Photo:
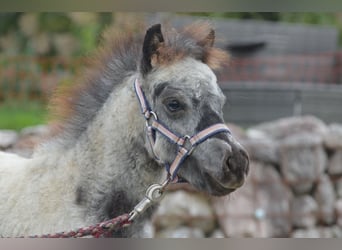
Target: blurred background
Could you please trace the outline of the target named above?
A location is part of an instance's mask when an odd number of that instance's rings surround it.
[[[151,221],[146,224],[146,237],[342,237],[342,50],[342,13],[274,13],[270,12],[198,13],[108,13],[68,12],[64,13],[24,12],[17,13],[1,12],[0,17],[0,150],[14,152],[26,157],[32,154],[33,147],[42,141],[50,132],[48,124],[48,102],[57,86],[72,84],[85,67],[84,59],[92,54],[100,41],[101,34],[108,26],[119,29],[134,28],[138,31],[139,23],[170,23],[177,28],[202,18],[210,20],[216,29],[217,39],[216,44],[231,54],[230,66],[217,73],[219,82],[227,98],[227,102],[224,108],[224,116],[234,134],[248,150],[251,158],[251,172],[245,185],[237,191],[227,197],[209,197],[185,185],[171,188]]]

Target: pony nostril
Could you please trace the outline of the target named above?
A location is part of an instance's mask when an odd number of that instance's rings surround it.
[[[226,164],[229,169],[231,165],[232,167],[233,163],[233,159],[231,156],[227,158],[226,163]]]
[[[247,153],[243,150],[239,150],[239,154],[235,155],[228,154],[225,158],[224,164],[223,169],[224,167],[224,172],[227,173],[232,172],[236,174],[240,173],[243,174],[248,174],[249,170],[249,158]]]
[[[226,158],[224,162],[223,167],[225,173],[229,173],[232,169],[231,169],[233,165],[234,165],[232,156],[226,156]]]

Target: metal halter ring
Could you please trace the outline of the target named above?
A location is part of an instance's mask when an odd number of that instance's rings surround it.
[[[151,115],[152,115],[156,122],[158,119],[157,114],[153,111],[146,111],[150,114],[147,116],[145,114],[146,122],[145,121],[146,125],[147,126],[151,125],[149,123],[149,119],[150,121]]]
[[[130,212],[128,221],[132,221],[145,211],[148,208],[154,204],[158,202],[163,198],[165,189],[171,181],[170,176],[167,176],[166,180],[161,184],[154,184],[149,187],[146,192],[145,196],[134,208],[131,212]]]

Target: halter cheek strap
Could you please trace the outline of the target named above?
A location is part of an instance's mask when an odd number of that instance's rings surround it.
[[[222,123],[218,123],[210,126],[191,136],[187,135],[182,136],[175,133],[171,131],[168,127],[158,120],[157,114],[153,112],[139,83],[137,78],[134,83],[134,88],[138,99],[140,104],[141,112],[143,114],[146,121],[146,129],[149,140],[155,159],[160,163],[164,165],[169,175],[171,180],[175,182],[178,181],[177,173],[181,165],[188,156],[192,153],[196,146],[203,142],[207,139],[219,133],[227,133],[231,134],[230,130],[226,125]],[[157,132],[164,136],[171,144],[176,144],[178,149],[176,157],[170,165],[162,161],[155,153],[153,149],[155,142],[156,132]]]

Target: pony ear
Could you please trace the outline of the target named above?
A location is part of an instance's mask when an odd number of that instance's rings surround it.
[[[212,29],[211,28],[207,36],[203,39],[198,42],[198,46],[199,45],[203,47],[213,47],[213,46],[215,39],[215,31]]]
[[[153,61],[154,57],[158,55],[158,49],[164,41],[164,39],[161,30],[161,24],[156,24],[149,28],[146,32],[146,34],[144,40],[142,51],[143,53],[141,63],[141,70],[143,75],[147,74],[153,67]]]

